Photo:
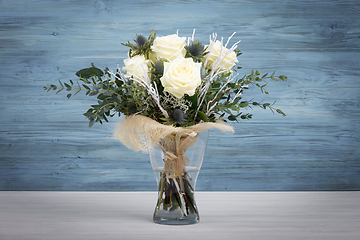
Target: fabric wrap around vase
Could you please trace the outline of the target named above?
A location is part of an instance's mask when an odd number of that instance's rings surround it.
[[[142,151],[149,154],[151,164],[155,174],[158,185],[158,198],[153,217],[154,222],[161,224],[174,225],[178,225],[193,224],[199,222],[199,214],[194,196],[196,182],[203,160],[208,137],[208,129],[215,128],[225,131],[234,132],[233,127],[220,123],[213,123],[207,122],[201,123],[188,127],[175,127],[171,125],[163,125],[147,117],[140,115],[133,115],[127,117],[121,121],[115,130],[114,137],[122,142],[127,147],[135,151]]]

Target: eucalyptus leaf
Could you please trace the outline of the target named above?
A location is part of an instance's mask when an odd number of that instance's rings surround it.
[[[248,106],[248,102],[246,101],[244,101],[240,103],[239,106],[241,108],[246,108]]]
[[[82,69],[77,72],[76,71],[76,76],[79,76],[77,77],[88,79],[95,76],[98,77],[102,77],[104,74],[102,70],[93,66],[94,67],[86,68]]]
[[[232,115],[229,115],[228,118],[228,120],[233,121],[237,121],[236,116]]]
[[[91,119],[89,123],[89,127],[92,127],[94,125],[95,121],[94,119]]]
[[[282,110],[278,109],[276,109],[276,113],[277,111],[278,113],[283,115],[286,116],[286,115]]]

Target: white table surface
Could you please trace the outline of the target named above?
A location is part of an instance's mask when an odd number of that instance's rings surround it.
[[[329,239],[344,240],[349,239],[360,240],[360,192],[209,192],[196,192],[196,199],[200,214],[200,223],[186,226],[171,226],[159,225],[152,222],[152,216],[157,196],[157,192],[16,192],[2,191],[0,195],[0,240],[63,240],[72,239],[76,240],[141,239],[173,240],[178,239],[218,239],[222,240],[235,239],[285,239],[289,240],[300,239]]]

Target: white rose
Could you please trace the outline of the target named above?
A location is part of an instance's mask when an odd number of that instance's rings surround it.
[[[219,69],[219,67],[221,71],[230,72],[231,72],[231,68],[233,68],[234,67],[236,62],[238,62],[236,54],[234,51],[229,52],[229,49],[225,48],[218,39],[215,43],[211,40],[210,46],[213,45],[213,46],[210,52],[208,53],[209,57],[207,64],[208,67],[213,67],[213,63],[218,59],[222,59],[218,65],[217,69]],[[222,49],[221,57],[220,55],[221,49]]]
[[[176,34],[172,34],[174,35],[170,35],[161,37],[156,37],[151,48],[155,53],[156,58],[161,59],[159,58],[165,59],[169,61],[173,61],[174,60],[178,57],[180,56],[185,57],[186,51],[185,47],[186,45],[186,37],[180,37]]]
[[[133,77],[133,78],[138,80],[142,79],[146,79],[148,78],[144,76],[148,76],[149,72],[149,68],[148,65],[150,62],[150,60],[146,60],[144,56],[142,55],[138,55],[131,58],[129,58],[124,60],[124,65],[126,65],[122,68],[126,73],[124,76],[128,78]]]
[[[195,63],[192,58],[179,57],[171,62],[164,62],[164,73],[160,80],[164,88],[164,91],[168,92],[174,95],[175,97],[180,98],[184,96],[184,94],[188,94],[190,96],[194,95],[196,89],[201,83],[201,63]]]

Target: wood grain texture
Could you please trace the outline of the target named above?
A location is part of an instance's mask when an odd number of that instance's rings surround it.
[[[179,29],[180,36],[190,36],[195,27],[198,39],[207,42],[210,34],[214,32],[225,38],[237,31],[233,41],[242,40],[239,46],[243,53],[239,60],[242,69],[240,74],[248,74],[252,68],[265,72],[276,71],[289,77],[285,84],[275,82],[268,85],[269,96],[262,95],[257,89],[249,90],[249,97],[270,102],[277,101],[277,106],[287,113],[287,118],[254,108],[254,120],[233,124],[237,132],[233,135],[222,134],[216,131],[211,132],[204,163],[197,184],[199,190],[360,190],[360,110],[360,3],[356,1],[310,1],[305,0],[295,1],[169,1],[87,1],[1,0],[0,5],[0,99],[1,106],[0,131],[0,190],[95,190],[99,191],[156,190],[156,183],[147,155],[130,151],[111,138],[118,119],[112,119],[109,124],[87,127],[87,121],[82,115],[95,100],[80,94],[68,101],[64,93],[57,95],[43,91],[42,86],[62,80],[75,79],[74,72],[93,63],[100,68],[121,66],[128,49],[120,44],[134,38],[135,34],[148,34],[153,27],[160,35],[173,34]]]

